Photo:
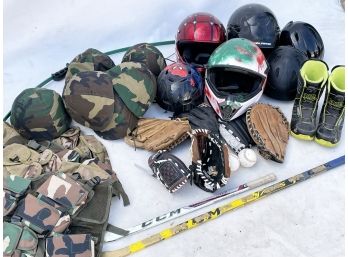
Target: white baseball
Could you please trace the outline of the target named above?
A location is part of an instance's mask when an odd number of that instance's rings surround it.
[[[241,166],[244,167],[248,168],[254,166],[257,160],[257,156],[254,150],[250,149],[251,148],[247,148],[242,150],[241,150],[238,155],[240,163]]]
[[[229,155],[229,161],[230,171],[233,172],[237,171],[238,170],[240,166],[240,162],[238,156],[230,152]]]

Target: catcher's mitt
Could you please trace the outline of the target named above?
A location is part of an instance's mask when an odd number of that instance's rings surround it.
[[[148,163],[153,172],[155,177],[165,186],[170,193],[173,193],[179,189],[185,184],[187,183],[187,180],[190,176],[190,172],[184,163],[180,159],[173,155],[165,151],[160,150],[149,158]]]
[[[200,188],[209,192],[213,192],[226,184],[230,175],[229,153],[228,146],[220,140],[218,136],[214,134],[209,134],[209,131],[204,129],[195,129],[190,133],[191,138],[192,166],[191,164],[190,169],[193,174],[193,182]]]
[[[219,133],[219,127],[215,111],[214,110],[211,106],[205,103],[203,103],[191,110],[188,116],[189,122],[192,129],[206,129],[208,130],[212,133],[217,134]]]
[[[231,147],[233,151],[237,154],[243,149],[248,148],[255,144],[249,133],[248,128],[246,122],[246,118],[245,113],[237,118],[231,121],[225,121],[219,120],[219,130],[221,135],[229,146]]]
[[[289,136],[289,124],[286,118],[279,108],[266,104],[259,103],[254,105],[247,110],[246,117],[247,124],[250,134],[257,146],[260,154],[266,159],[270,159],[274,161],[282,163],[284,160],[286,148],[288,142]]]
[[[188,133],[191,129],[187,120],[182,120],[178,119],[174,120],[166,120],[150,118],[143,118],[138,121],[137,126],[129,135],[125,137],[125,142],[129,145],[145,149],[151,151],[168,150],[173,148],[182,142],[188,137]]]

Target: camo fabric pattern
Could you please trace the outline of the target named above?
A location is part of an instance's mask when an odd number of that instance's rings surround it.
[[[24,145],[18,144],[12,144],[5,147],[3,151],[4,160],[3,167],[5,174],[10,175],[15,175],[23,178],[27,178],[32,179],[37,177],[44,173],[51,172],[55,172],[62,168],[62,162],[58,155],[53,153],[50,149],[45,149],[41,154]]]
[[[3,222],[3,256],[8,257],[19,257],[24,256],[28,257],[35,256],[36,250],[37,252],[38,240],[37,235],[33,231],[26,227],[22,227],[8,222]]]
[[[17,198],[13,196],[8,192],[7,191],[3,191],[3,216],[6,216],[10,214],[16,208],[17,204]]]
[[[125,62],[114,67],[107,72],[112,78],[113,87],[115,91],[120,97],[130,111],[137,117],[141,117],[145,113],[149,106],[154,100],[156,95],[157,86],[155,77],[149,69],[144,65],[140,63],[129,62]]]
[[[130,47],[123,57],[122,62],[138,62],[143,64],[147,66],[150,71],[157,77],[160,73],[166,66],[166,63],[162,53],[154,46],[150,44],[146,43],[140,43]]]
[[[3,147],[4,147],[13,143],[23,144],[27,144],[28,142],[28,140],[21,136],[11,125],[6,122],[3,122]]]
[[[87,234],[71,234],[69,235],[62,235],[51,237],[46,239],[46,257],[90,257],[94,256],[93,248],[94,244],[91,235]]]
[[[119,139],[124,137],[133,130],[136,126],[138,119],[127,107],[119,96],[114,92],[114,98],[115,102],[114,107],[114,112],[111,121],[106,128],[100,131],[96,131],[96,134],[104,139],[110,140],[114,140]]]
[[[10,176],[4,176],[3,179],[3,189],[11,192],[13,196],[18,197],[24,195],[29,186],[31,182],[29,179],[26,179],[18,176],[12,175],[8,175]]]
[[[81,132],[79,127],[72,127],[55,140],[54,140],[56,144],[58,144],[62,146],[62,148],[67,149],[72,149],[76,147],[78,143],[79,139],[80,133]]]
[[[12,105],[10,122],[19,134],[28,139],[45,140],[51,140],[58,137],[70,127],[71,119],[65,109],[61,96],[53,90],[40,88],[30,88],[25,90],[17,96]]]
[[[70,80],[66,84],[63,91],[63,97],[66,109],[73,119],[77,122],[85,126],[97,131],[104,129],[111,121],[114,110],[114,103],[112,82],[110,76],[104,72],[96,71],[86,71],[82,72],[79,72],[72,76]]]
[[[65,174],[63,173],[58,173],[57,175],[53,175],[48,178],[36,191],[40,194],[39,199],[45,200],[46,197],[52,200],[63,208],[64,211],[68,211],[71,215],[75,213],[79,208],[85,204],[88,196],[88,191],[82,187],[82,185]]]
[[[3,168],[4,174],[10,175],[14,175],[25,178],[33,178],[39,176],[42,172],[42,167],[39,163],[40,154],[23,145],[19,144],[12,144],[7,146],[3,150]]]
[[[70,222],[70,216],[58,210],[52,206],[28,193],[28,195],[24,199],[20,201],[16,210],[14,214],[22,219],[22,223],[30,228],[39,234],[50,234],[51,232],[62,233],[69,226]]]
[[[103,53],[98,50],[91,48],[90,48],[85,51],[77,56],[72,60],[68,66],[68,70],[65,78],[66,84],[71,77],[79,72],[86,71],[106,71],[113,67],[115,65],[111,58],[107,55]]]

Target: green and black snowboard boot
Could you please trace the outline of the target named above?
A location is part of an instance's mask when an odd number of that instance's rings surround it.
[[[345,66],[335,66],[332,70],[331,74],[328,80],[328,86],[326,90],[326,94],[325,99],[321,113],[318,128],[316,134],[315,141],[320,144],[324,146],[331,147],[335,146],[339,142],[341,135],[343,125],[344,121],[345,105]]]
[[[317,118],[318,101],[326,86],[329,74],[328,73],[328,68],[326,63],[320,60],[312,60],[305,61],[300,70],[299,80],[297,90],[297,92],[293,108],[291,123],[291,135],[302,140],[313,140],[315,136],[317,128],[317,123],[316,116]]]

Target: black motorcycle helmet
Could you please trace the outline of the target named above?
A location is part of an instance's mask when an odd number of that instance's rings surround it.
[[[267,83],[264,92],[266,95],[274,99],[285,101],[291,101],[295,99],[298,80],[300,69],[303,63],[308,59],[306,55],[299,50],[293,47],[289,46],[280,46],[273,51],[267,59],[270,69],[268,73]]]
[[[203,84],[201,75],[196,70],[191,64],[177,62],[170,65],[164,68],[159,75],[157,81],[157,90],[156,101],[163,109],[174,112],[175,117],[183,113],[188,112],[195,107],[202,103],[204,99]]]
[[[260,4],[248,4],[239,8],[233,12],[228,22],[227,27],[227,39],[238,38],[244,38],[248,39],[252,41],[262,50],[265,55],[269,54],[276,45],[279,37],[280,31],[277,20],[275,16],[271,10],[265,6]]]
[[[306,54],[310,58],[314,58],[323,59],[324,55],[324,45],[321,37],[317,30],[311,25],[307,23],[298,21],[296,22],[291,21],[282,29],[280,36],[279,45],[289,45],[294,47],[300,50]]]

